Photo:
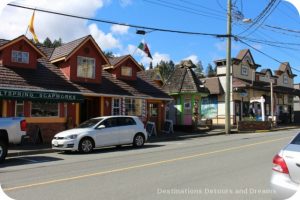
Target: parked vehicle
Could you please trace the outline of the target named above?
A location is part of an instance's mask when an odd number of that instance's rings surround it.
[[[83,153],[87,153],[91,152],[94,148],[108,146],[117,146],[127,144],[132,144],[137,147],[142,147],[147,139],[147,134],[144,125],[138,117],[134,116],[107,116],[103,117],[93,118],[79,125],[79,127],[61,132],[55,135],[52,141],[52,148],[57,150],[70,151],[79,151]]]
[[[4,161],[7,154],[7,152],[9,144],[19,144],[23,141],[22,140],[26,135],[26,125],[27,127],[26,120],[23,118],[18,117],[14,117],[12,118],[0,118],[0,162]]]
[[[299,195],[296,192],[300,193],[300,132],[286,147],[284,147],[273,159],[273,165],[274,163],[273,172],[271,178],[271,188],[274,190],[273,199],[287,199],[291,197],[292,200],[295,195]],[[293,199],[299,199],[298,197]]]

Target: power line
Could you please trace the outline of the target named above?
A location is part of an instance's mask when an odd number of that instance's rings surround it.
[[[215,13],[220,14],[220,12],[223,12],[225,14],[227,13],[221,10],[219,10],[212,8],[204,6],[201,4],[186,0],[178,0],[184,2],[185,2],[192,5],[202,8],[206,10],[213,11]]]
[[[237,40],[249,47],[260,53],[273,60],[279,63],[280,64],[286,64],[282,62],[275,58],[260,50],[256,48],[251,45],[240,39]],[[300,72],[300,70],[299,70],[295,68],[291,67],[292,69],[298,72]]]
[[[244,40],[255,43],[262,44],[270,46],[284,49],[293,50],[300,51],[300,49],[296,48],[289,47],[277,45],[275,44],[265,42],[254,40],[249,39],[245,38],[244,39]]]
[[[202,12],[198,12],[200,11],[193,8],[178,4],[169,2],[167,1],[162,0],[158,1],[152,0],[144,0],[145,2],[169,8],[179,11],[186,12],[186,13],[190,13],[206,17],[213,18],[218,20],[225,21],[225,20],[222,15],[219,15],[214,13]]]
[[[277,1],[278,0],[271,0],[263,10],[253,21],[250,26],[240,33],[237,35],[241,35],[249,30],[261,21],[268,13],[273,6]]]
[[[152,27],[143,26],[124,23],[107,20],[92,18],[75,15],[57,12],[43,9],[30,7],[21,5],[13,4],[6,4],[9,6],[16,7],[24,9],[33,10],[45,13],[53,14],[62,16],[69,17],[86,20],[99,22],[109,24],[119,25],[123,26],[127,26],[133,28],[145,29],[147,30],[164,32],[177,33],[182,34],[197,35],[208,36],[219,37],[217,38],[223,37],[227,37],[226,35],[222,34],[207,33],[201,32],[194,32],[177,30],[167,29]]]
[[[300,33],[300,30],[294,30],[280,27],[276,26],[268,25],[264,25],[267,27],[274,29],[282,30],[288,32],[296,33]]]
[[[280,3],[280,1],[278,1],[276,5],[269,9],[273,9],[271,10],[270,11],[267,15],[266,14],[262,22],[252,31],[245,36],[250,36],[252,34],[259,28],[260,28],[267,19],[274,11],[278,6]]]

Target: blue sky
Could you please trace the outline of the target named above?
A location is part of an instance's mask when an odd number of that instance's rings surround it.
[[[49,36],[52,40],[61,37],[64,43],[88,34],[92,35],[104,51],[112,51],[115,55],[133,54],[137,61],[147,66],[151,60],[139,50],[135,51],[137,45],[144,40],[149,46],[153,59],[154,64],[162,60],[172,60],[176,63],[183,59],[191,58],[195,62],[200,60],[205,68],[210,63],[217,59],[226,58],[226,40],[219,38],[196,35],[188,35],[155,31],[142,35],[136,35],[136,28],[122,27],[97,22],[57,16],[36,12],[35,29],[40,41]],[[83,16],[143,26],[185,31],[226,34],[226,6],[227,0],[144,0],[61,0],[3,0],[2,4],[9,2],[44,9]],[[294,30],[300,30],[300,17],[295,7],[283,0],[278,5],[261,26],[257,28],[253,27],[241,35],[253,39],[265,41],[300,44],[300,33],[293,33],[267,27],[267,25]],[[0,38],[11,39],[25,33],[32,11],[2,5],[0,16],[1,21]],[[295,49],[287,49],[246,41],[252,46],[282,62],[287,61],[291,64],[293,72],[298,75],[295,79],[295,83],[300,83],[300,60],[298,54],[300,46],[296,45],[278,44],[282,46]],[[236,10],[240,11],[246,18],[255,19],[271,0],[233,0]],[[255,61],[263,66],[257,69],[268,68],[275,70],[279,67],[279,63],[251,49]],[[251,23],[246,24],[239,20],[233,20],[233,34],[237,35],[249,27]],[[232,57],[236,56],[238,51],[248,47],[239,42],[233,42],[232,49]],[[27,37],[32,37],[28,32]]]

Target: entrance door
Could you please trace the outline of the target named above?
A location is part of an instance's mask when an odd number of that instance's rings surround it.
[[[86,98],[80,105],[80,119],[81,123],[91,118],[92,118],[100,116],[100,102],[99,98],[95,98],[95,97],[93,98]]]
[[[148,106],[149,109],[147,110],[149,111],[148,114],[148,121],[153,122],[157,125],[155,127],[157,128],[158,126],[159,109],[159,104],[157,103],[149,103]],[[155,130],[157,131],[159,130]]]
[[[234,121],[235,126],[238,122],[239,121],[241,120],[241,102],[239,101],[235,101],[235,110],[234,117],[235,115],[234,120]]]

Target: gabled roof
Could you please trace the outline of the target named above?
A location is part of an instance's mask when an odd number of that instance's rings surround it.
[[[236,57],[238,60],[243,61],[244,58],[248,55],[249,55],[253,63],[248,62],[248,64],[249,64],[255,67],[256,68],[260,67],[260,65],[256,64],[254,60],[250,50],[248,49],[243,49],[242,51],[241,49]]]
[[[158,68],[153,68],[155,69],[151,69],[145,70],[145,74],[148,78],[152,80],[163,81],[163,79],[160,72]]]
[[[56,47],[53,52],[49,60],[53,63],[63,60],[67,60],[79,49],[83,46],[86,42],[91,41],[99,52],[103,57],[107,64],[109,64],[109,62],[108,60],[100,48],[91,35],[89,35],[84,37],[83,37],[73,41],[66,43],[59,47]]]
[[[286,71],[287,71],[289,76],[292,78],[296,77],[298,75],[293,74],[292,71],[292,70],[290,66],[289,62],[284,62],[280,64],[279,69],[275,71],[276,75],[280,75]]]
[[[276,77],[277,76],[273,75],[272,70],[268,68],[264,68],[263,70],[262,68],[260,72],[255,72],[258,74],[266,75],[268,71],[272,77]]]
[[[203,83],[199,80],[194,72],[191,67],[187,66],[183,61],[179,66],[177,66],[166,82],[163,86],[162,89],[169,94],[190,93],[209,93],[208,89],[204,87]]]
[[[207,78],[201,79],[206,88],[208,88],[208,89],[211,95],[212,94],[223,94],[224,92],[224,91],[219,80],[219,77],[210,77],[212,78]]]
[[[138,72],[136,80],[132,81],[120,80],[104,70],[102,73],[102,80],[101,84],[72,82],[65,77],[61,70],[51,63],[45,58],[38,59],[37,70],[30,70],[19,68],[15,68],[3,66],[0,66],[0,88],[21,90],[42,91],[47,91],[68,92],[80,94],[85,94],[99,96],[103,95],[108,96],[120,96],[140,98],[156,99],[171,100],[171,97],[164,92],[151,80],[146,77],[143,71]]]
[[[9,46],[14,44],[22,40],[23,40],[28,44],[42,57],[47,57],[45,53],[43,52],[32,43],[26,36],[22,35],[14,39],[9,41],[10,40],[1,40],[0,43],[0,50],[2,50]]]
[[[141,71],[143,71],[144,70],[131,55],[127,54],[129,55],[125,55],[120,57],[114,57],[108,58],[109,61],[111,65],[110,66],[106,66],[102,69],[114,69],[118,67],[125,61],[128,59],[132,60],[135,64],[140,70]]]

